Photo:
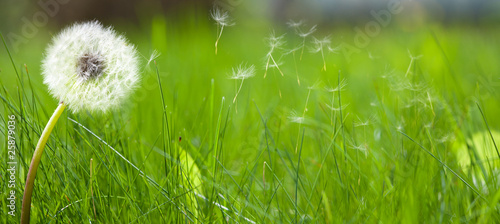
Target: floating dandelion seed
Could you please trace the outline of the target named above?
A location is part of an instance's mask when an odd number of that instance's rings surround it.
[[[23,224],[29,223],[32,193],[37,170],[45,146],[52,130],[67,105],[74,112],[85,110],[106,112],[116,107],[130,95],[131,91],[135,89],[139,80],[137,54],[135,48],[122,36],[117,34],[111,27],[106,28],[96,21],[91,22],[77,23],[67,28],[54,37],[52,44],[48,47],[43,61],[42,70],[44,82],[48,87],[50,93],[61,102],[50,119],[41,136],[35,150],[27,176],[22,205],[21,220]]]
[[[312,50],[313,53],[316,53],[321,52],[321,54],[323,62],[323,66],[322,70],[326,71],[326,63],[324,53],[324,49],[330,49],[331,47],[330,48],[331,41],[329,36],[327,36],[322,39],[318,39],[314,37],[313,38],[313,42],[314,46]]]
[[[304,23],[304,20],[300,20],[296,22],[293,20],[289,20],[286,24],[291,28],[295,29],[299,29]]]
[[[285,56],[289,54],[292,54],[293,56],[294,63],[295,67],[295,71],[297,79],[297,82],[300,87],[300,79],[298,71],[297,64],[295,57],[295,52],[301,49],[300,45],[299,47],[292,49],[291,49],[283,54],[281,57]],[[279,61],[281,58],[278,60]]]
[[[301,50],[300,56],[300,60],[302,60],[302,58],[305,46],[306,38],[310,35],[316,31],[316,25],[312,26],[309,30],[305,31],[302,30],[302,26],[305,24],[304,20],[301,20],[297,22],[290,20],[287,24],[290,28],[294,29],[294,31],[302,40],[301,44],[299,44],[297,48],[292,49],[285,54],[288,54],[293,53],[293,57],[295,65],[295,69],[297,80],[298,85],[300,85],[300,78],[297,69],[297,63],[295,59],[295,53],[297,50]]]
[[[303,46],[304,44],[305,46],[305,38],[312,34],[316,31],[316,27],[318,26],[315,25],[311,27],[310,26],[309,30],[305,31],[306,32],[299,30],[297,34],[301,37],[304,38]]]
[[[106,28],[96,21],[76,24],[64,30],[54,38],[52,44],[48,47],[43,61],[42,70],[44,81],[52,95],[60,101],[65,103],[71,111],[76,112],[83,110],[98,111],[105,112],[120,105],[136,87],[139,82],[137,53],[133,45],[129,44],[123,36],[117,34],[111,27]]]
[[[309,30],[305,32],[301,31],[298,31],[298,35],[302,38],[302,48],[300,58],[301,61],[302,59],[302,58],[305,46],[306,40],[307,37],[312,34],[316,31],[316,25],[315,25],[313,26],[309,29]]]
[[[289,122],[301,124],[304,123],[305,119],[305,116],[299,116],[296,111],[291,111],[288,117],[288,119],[291,121]]]
[[[254,65],[248,66],[241,64],[237,67],[232,69],[232,76],[229,78],[232,79],[237,80],[241,80],[241,83],[237,91],[233,100],[233,104],[236,100],[238,95],[241,90],[244,80],[254,76],[255,74],[255,69]]]
[[[326,104],[325,104],[327,108],[331,110],[332,111],[339,111],[344,110],[351,104],[349,103],[347,104],[342,105],[342,107],[336,107],[332,105]]]
[[[217,38],[215,44],[215,53],[217,56],[218,47],[218,43],[221,37],[224,27],[229,26],[233,26],[234,24],[227,11],[223,11],[219,8],[218,7],[214,7],[214,8],[211,12],[211,16],[214,21],[216,22],[217,26]]]
[[[341,46],[334,47],[328,46],[328,51],[332,53],[336,54],[340,51],[341,47]]]
[[[411,59],[410,62],[409,66],[405,74],[405,77],[407,77],[407,76],[410,72],[410,70],[412,66],[413,63],[414,65],[414,61],[415,61],[421,58],[422,56],[423,55],[413,56],[409,50],[409,49],[407,50],[410,58]]]
[[[358,121],[355,121],[354,123],[354,127],[364,127],[370,125],[372,123],[371,118],[370,118],[366,120],[361,120],[361,118],[357,117]]]
[[[282,76],[284,76],[283,73],[279,67],[279,63],[277,62],[273,56],[273,52],[277,49],[281,49],[281,46],[285,43],[283,39],[285,35],[279,36],[275,36],[274,32],[273,31],[268,39],[268,42],[270,49],[266,55],[266,61],[267,59],[265,70],[264,78],[266,78],[268,69],[270,67],[276,67]],[[271,60],[273,64],[270,65]]]
[[[340,91],[344,91],[345,87],[347,86],[347,82],[345,78],[343,78],[340,83],[340,84],[335,87],[336,88],[329,87],[331,86],[325,87],[325,91],[330,92],[330,93]]]
[[[298,36],[302,38],[302,42],[300,46],[301,50],[300,60],[302,60],[302,56],[304,51],[305,46],[306,38],[315,32],[317,26],[315,25],[311,27],[306,31],[302,30],[302,26],[304,26],[305,22],[302,20],[298,21],[300,22],[295,22],[292,20],[291,20],[286,24],[291,28],[293,28],[295,32]]]
[[[149,66],[151,63],[152,62],[156,60],[156,59],[160,57],[161,53],[157,52],[159,51],[154,50],[153,51],[150,56],[147,62],[147,65],[145,66]]]

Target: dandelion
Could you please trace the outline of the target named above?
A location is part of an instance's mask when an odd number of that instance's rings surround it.
[[[217,38],[215,44],[215,53],[217,56],[218,44],[219,40],[220,40],[224,27],[229,26],[233,26],[234,24],[231,19],[228,12],[224,11],[217,7],[213,7],[215,8],[211,11],[211,16],[214,21],[216,22],[217,26],[217,34],[218,32]]]
[[[237,80],[241,80],[241,83],[237,91],[233,100],[233,104],[236,100],[238,95],[241,90],[244,80],[254,76],[255,74],[255,69],[254,65],[248,66],[241,64],[237,67],[232,69],[232,76],[229,78],[232,79]]]
[[[23,200],[22,208],[21,223],[29,223],[32,191],[37,170],[45,145],[52,130],[66,106],[73,112],[78,112],[84,110],[106,112],[120,105],[137,85],[139,80],[137,54],[135,47],[126,40],[124,36],[119,35],[110,27],[105,28],[97,21],[88,22],[75,24],[65,29],[54,37],[52,44],[47,48],[42,67],[43,79],[51,94],[61,102],[50,119],[41,136],[34,153],[28,173]]]
[[[54,38],[53,42],[47,49],[45,58],[42,67],[44,82],[53,96],[68,106],[71,111],[78,112],[82,110],[99,111],[105,112],[120,105],[129,95],[139,81],[137,57],[137,53],[133,45],[129,44],[124,37],[119,35],[110,27],[104,28],[99,22],[95,21],[74,25],[64,30]]]
[[[266,61],[267,59],[265,70],[264,78],[266,78],[267,72],[270,65],[271,60],[274,63],[270,66],[272,67],[276,67],[282,76],[284,76],[283,73],[279,67],[279,63],[275,60],[273,56],[273,52],[277,49],[281,49],[282,45],[284,45],[284,35],[280,36],[275,36],[274,32],[273,31],[268,39],[268,42],[270,49],[266,55]]]
[[[330,36],[328,36],[321,39],[313,38],[313,42],[314,46],[312,52],[315,53],[321,52],[321,54],[323,62],[323,66],[322,70],[326,71],[326,63],[324,53],[324,49],[329,49],[330,47],[331,41],[329,37]]]

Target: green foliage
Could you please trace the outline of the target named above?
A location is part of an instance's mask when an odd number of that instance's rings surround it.
[[[457,158],[458,144],[469,144],[471,149],[489,151],[484,155],[496,155],[485,120],[498,146],[500,103],[497,31],[434,27],[409,33],[395,28],[386,28],[364,48],[347,59],[342,51],[315,53],[313,38],[306,39],[303,56],[301,50],[292,51],[304,41],[293,30],[277,29],[276,36],[284,34],[282,47],[273,51],[272,56],[280,70],[271,64],[264,79],[269,49],[265,38],[269,36],[268,24],[238,24],[224,29],[215,55],[214,44],[218,35],[217,28],[208,17],[200,18],[188,17],[180,21],[156,16],[149,27],[115,26],[118,31],[123,32],[145,57],[142,84],[126,105],[114,112],[104,115],[64,112],[48,142],[35,183],[31,219],[35,223],[83,222],[102,223],[239,222],[274,223],[333,223],[342,222],[365,223],[432,223],[449,222],[500,223],[499,157],[488,158],[494,162],[483,165],[484,174],[458,165],[463,158]],[[4,49],[0,57],[1,145],[6,145],[8,115],[16,114],[16,136],[18,169],[16,195],[21,198],[32,152],[47,121],[58,102],[50,97],[40,75],[40,62],[50,35],[46,29],[42,38],[34,39],[12,55],[13,65]],[[230,79],[232,69],[243,63],[255,66],[255,76],[242,82]],[[344,43],[352,44],[353,32],[339,28],[330,36],[332,48]],[[1,156],[2,188],[6,190],[7,157]],[[5,215],[7,200],[0,200],[1,221],[10,222],[18,219]],[[320,39],[329,34],[324,29],[312,34]],[[157,57],[149,58],[155,48],[161,54]],[[18,200],[17,218],[22,203]]]

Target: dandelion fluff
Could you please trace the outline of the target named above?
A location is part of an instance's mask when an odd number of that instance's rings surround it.
[[[123,36],[118,34],[110,27],[103,27],[97,20],[92,22],[78,23],[66,28],[53,38],[53,42],[48,46],[42,68],[44,82],[53,96],[68,105],[69,109],[75,112],[84,110],[105,112],[117,107],[124,101],[137,86],[139,79],[139,74],[137,52],[134,46],[127,41]]]

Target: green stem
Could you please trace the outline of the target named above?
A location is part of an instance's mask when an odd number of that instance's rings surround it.
[[[62,101],[53,114],[46,126],[39,140],[37,145],[31,162],[26,181],[22,204],[21,217],[21,224],[28,224],[30,220],[31,199],[37,170],[43,153],[44,148],[53,129],[59,118],[64,110],[66,106]]]

